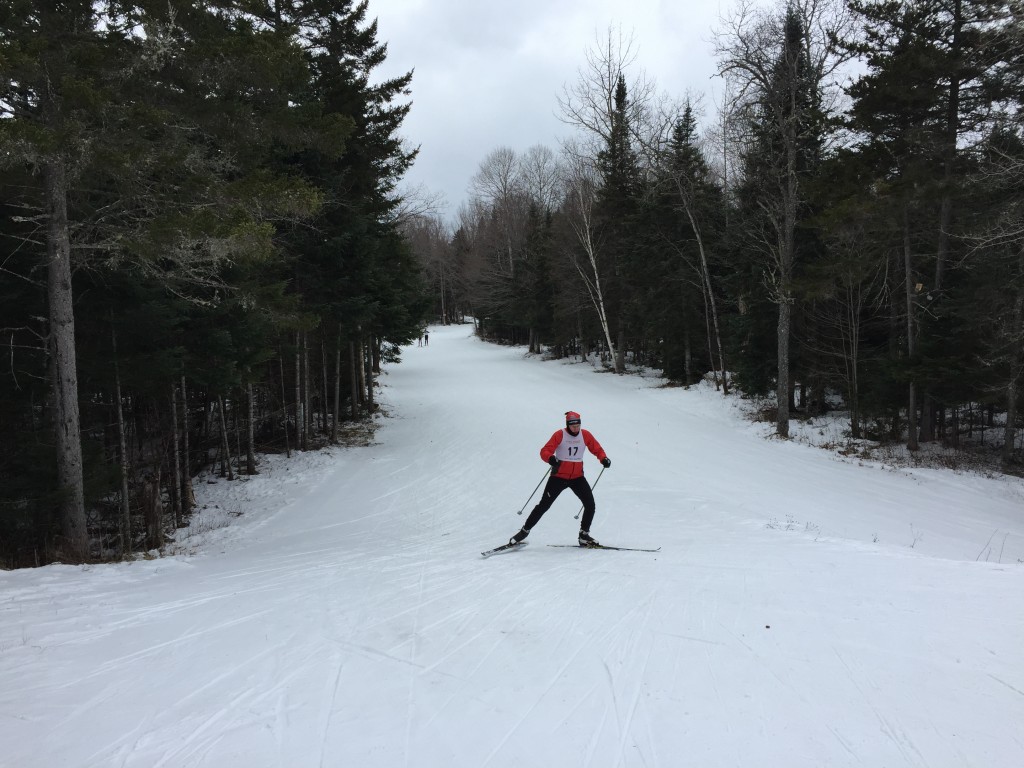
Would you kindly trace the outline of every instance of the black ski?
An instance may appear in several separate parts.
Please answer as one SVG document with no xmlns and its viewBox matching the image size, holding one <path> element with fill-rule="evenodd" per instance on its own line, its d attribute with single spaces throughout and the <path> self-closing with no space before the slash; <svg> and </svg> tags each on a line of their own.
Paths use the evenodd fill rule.
<svg viewBox="0 0 1024 768">
<path fill-rule="evenodd" d="M 481 553 L 484 558 L 496 554 L 525 546 L 530 542 L 524 541 L 520 542 L 511 542 Z"/>
<path fill-rule="evenodd" d="M 550 544 L 547 546 L 556 547 L 567 547 L 587 549 L 598 549 L 607 550 L 628 551 L 651 552 L 656 552 L 660 551 L 661 547 L 655 549 L 635 548 L 611 546 L 599 544 L 582 545 L 560 544 Z"/>
</svg>

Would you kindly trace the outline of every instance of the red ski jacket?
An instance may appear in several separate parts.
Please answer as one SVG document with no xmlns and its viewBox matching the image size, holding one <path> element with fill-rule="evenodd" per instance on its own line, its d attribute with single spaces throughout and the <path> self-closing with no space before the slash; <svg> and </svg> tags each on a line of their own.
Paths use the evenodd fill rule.
<svg viewBox="0 0 1024 768">
<path fill-rule="evenodd" d="M 584 475 L 583 462 L 584 448 L 601 460 L 606 459 L 606 453 L 594 436 L 587 429 L 581 429 L 578 435 L 573 436 L 566 428 L 555 432 L 540 450 L 540 456 L 545 463 L 554 455 L 561 461 L 558 471 L 552 475 L 568 481 Z"/>
</svg>

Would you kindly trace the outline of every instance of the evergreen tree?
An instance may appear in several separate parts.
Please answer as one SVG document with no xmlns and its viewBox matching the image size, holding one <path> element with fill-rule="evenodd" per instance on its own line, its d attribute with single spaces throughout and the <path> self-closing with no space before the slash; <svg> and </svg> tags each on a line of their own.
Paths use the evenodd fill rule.
<svg viewBox="0 0 1024 768">
<path fill-rule="evenodd" d="M 673 253 L 667 255 L 677 272 L 677 288 L 683 301 L 676 312 L 677 330 L 666 337 L 674 340 L 675 351 L 669 358 L 682 362 L 685 379 L 690 382 L 694 376 L 692 357 L 695 339 L 706 337 L 704 361 L 716 374 L 721 373 L 724 392 L 728 393 L 719 308 L 720 291 L 714 269 L 718 250 L 723 237 L 725 202 L 720 189 L 712 182 L 710 170 L 698 143 L 696 118 L 688 102 L 674 127 L 666 156 L 659 171 L 661 192 L 656 201 L 656 208 L 664 208 L 664 224 L 658 230 Z M 666 371 L 679 366 L 666 366 Z"/>
<path fill-rule="evenodd" d="M 624 372 L 627 336 L 631 322 L 635 324 L 644 310 L 636 303 L 636 280 L 644 268 L 644 261 L 637 247 L 639 241 L 637 223 L 642 186 L 637 154 L 633 148 L 629 101 L 624 77 L 620 74 L 616 83 L 610 133 L 605 146 L 597 155 L 597 166 L 601 179 L 596 201 L 595 216 L 597 225 L 602 231 L 606 246 L 603 251 L 604 263 L 597 265 L 610 279 L 606 279 L 609 315 L 614 321 L 613 332 L 617 335 L 615 369 L 618 374 Z"/>
</svg>

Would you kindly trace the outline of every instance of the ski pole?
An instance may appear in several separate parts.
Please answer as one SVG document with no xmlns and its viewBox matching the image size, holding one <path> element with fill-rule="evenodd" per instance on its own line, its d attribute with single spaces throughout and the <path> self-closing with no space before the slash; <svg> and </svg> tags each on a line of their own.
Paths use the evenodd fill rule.
<svg viewBox="0 0 1024 768">
<path fill-rule="evenodd" d="M 522 515 L 525 508 L 529 503 L 535 494 L 537 490 L 547 477 L 550 471 L 551 470 L 546 470 L 540 481 L 535 488 L 523 506 L 517 513 L 518 515 Z"/>
<path fill-rule="evenodd" d="M 591 489 L 595 488 L 603 474 L 605 468 L 603 467 L 596 479 Z M 575 515 L 574 519 L 579 519 L 581 513 L 583 512 L 584 508 L 582 505 L 581 508 L 577 514 Z"/>
</svg>

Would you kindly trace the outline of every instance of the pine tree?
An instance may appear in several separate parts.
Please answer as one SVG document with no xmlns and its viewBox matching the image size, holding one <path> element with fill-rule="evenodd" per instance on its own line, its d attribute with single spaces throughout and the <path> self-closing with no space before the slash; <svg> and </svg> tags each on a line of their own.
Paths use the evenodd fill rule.
<svg viewBox="0 0 1024 768">
<path fill-rule="evenodd" d="M 597 226 L 601 229 L 606 246 L 603 252 L 606 261 L 598 267 L 605 272 L 608 301 L 608 312 L 614 323 L 613 332 L 617 335 L 614 365 L 617 373 L 625 371 L 625 348 L 630 325 L 642 311 L 634 302 L 636 298 L 635 281 L 644 264 L 636 246 L 638 239 L 637 219 L 642 188 L 638 157 L 632 145 L 632 128 L 630 122 L 630 106 L 624 77 L 620 74 L 616 83 L 610 133 L 605 146 L 597 155 L 597 168 L 600 174 L 600 185 L 596 199 L 595 214 Z"/>
<path fill-rule="evenodd" d="M 671 335 L 683 341 L 682 355 L 676 350 L 675 359 L 682 358 L 686 380 L 693 379 L 692 352 L 695 337 L 706 336 L 706 360 L 727 395 L 728 389 L 718 301 L 720 294 L 712 268 L 723 234 L 725 202 L 720 190 L 712 181 L 709 167 L 698 145 L 697 124 L 691 105 L 687 103 L 680 118 L 675 124 L 666 154 L 658 171 L 658 193 L 654 205 L 655 210 L 664 209 L 654 227 L 671 252 L 665 255 L 670 264 L 681 264 L 685 269 L 676 272 L 673 289 L 684 299 L 679 304 L 679 309 L 690 308 L 686 313 L 675 312 L 677 323 L 681 323 Z M 697 332 L 698 325 L 704 325 L 705 334 Z M 694 311 L 698 304 L 703 308 L 699 313 Z"/>
</svg>

